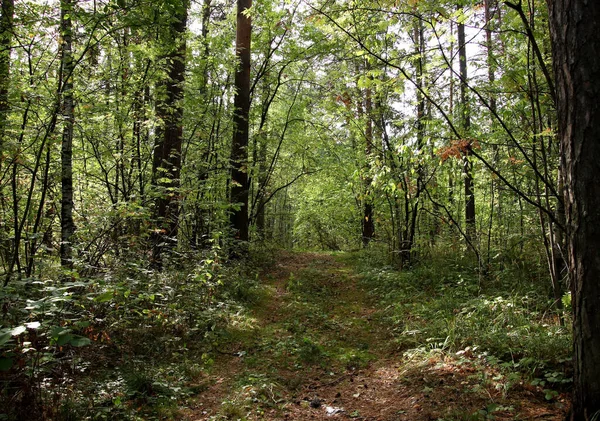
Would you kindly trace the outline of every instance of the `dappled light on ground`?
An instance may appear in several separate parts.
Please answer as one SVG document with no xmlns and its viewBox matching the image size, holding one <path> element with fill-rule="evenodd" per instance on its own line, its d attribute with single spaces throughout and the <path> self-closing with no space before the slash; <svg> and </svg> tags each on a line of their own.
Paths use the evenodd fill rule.
<svg viewBox="0 0 600 421">
<path fill-rule="evenodd" d="M 543 388 L 502 372 L 487 362 L 485 356 L 470 348 L 453 353 L 433 343 L 429 348 L 407 349 L 394 340 L 394 331 L 383 323 L 380 314 L 382 310 L 348 263 L 336 256 L 311 253 L 281 253 L 274 265 L 260 275 L 268 292 L 255 304 L 247 323 L 232 328 L 229 336 L 220 343 L 219 355 L 212 368 L 198 381 L 205 385 L 203 392 L 193 398 L 181 413 L 181 419 L 203 421 L 230 420 L 305 420 L 348 419 L 377 421 L 408 420 L 559 420 L 564 418 L 567 405 L 565 396 L 547 396 Z"/>
</svg>

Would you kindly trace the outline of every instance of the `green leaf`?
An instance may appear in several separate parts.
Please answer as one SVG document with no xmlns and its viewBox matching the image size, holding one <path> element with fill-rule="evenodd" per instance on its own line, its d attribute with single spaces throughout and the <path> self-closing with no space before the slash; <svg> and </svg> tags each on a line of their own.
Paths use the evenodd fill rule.
<svg viewBox="0 0 600 421">
<path fill-rule="evenodd" d="M 558 396 L 559 394 L 557 391 L 549 389 L 545 389 L 544 391 L 545 395 L 545 399 L 549 401 L 552 400 Z"/>
<path fill-rule="evenodd" d="M 70 329 L 65 328 L 60 326 L 56 326 L 52 328 L 50 333 L 51 337 L 51 338 L 56 340 L 61 336 L 70 332 Z"/>
<path fill-rule="evenodd" d="M 490 414 L 497 411 L 498 410 L 500 406 L 498 404 L 492 403 L 493 404 L 489 404 L 486 409 L 487 413 Z"/>
<path fill-rule="evenodd" d="M 80 347 L 87 346 L 91 344 L 91 340 L 89 338 L 77 335 L 70 335 L 71 337 L 69 344 L 75 347 Z"/>
<path fill-rule="evenodd" d="M 74 336 L 70 333 L 60 334 L 56 342 L 56 345 L 59 346 L 63 346 L 70 342 L 73 337 Z"/>
<path fill-rule="evenodd" d="M 114 295 L 113 291 L 107 291 L 95 297 L 94 300 L 95 301 L 99 303 L 103 303 L 112 300 L 112 299 Z"/>
<path fill-rule="evenodd" d="M 78 329 L 84 329 L 91 325 L 90 321 L 84 320 L 83 321 L 79 321 L 74 324 L 74 326 Z"/>
<path fill-rule="evenodd" d="M 0 346 L 3 345 L 9 341 L 12 335 L 11 336 L 11 331 L 5 331 L 1 333 L 0 334 Z"/>
</svg>

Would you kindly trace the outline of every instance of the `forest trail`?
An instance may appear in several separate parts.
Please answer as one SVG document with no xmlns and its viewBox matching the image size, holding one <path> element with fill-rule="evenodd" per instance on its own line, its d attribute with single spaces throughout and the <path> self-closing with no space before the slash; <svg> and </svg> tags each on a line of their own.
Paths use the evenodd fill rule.
<svg viewBox="0 0 600 421">
<path fill-rule="evenodd" d="M 376 421 L 469 420 L 564 420 L 564 411 L 545 401 L 539 388 L 521 383 L 505 388 L 496 371 L 467 351 L 458 355 L 451 353 L 413 353 L 394 344 L 392 332 L 382 323 L 381 310 L 359 279 L 347 257 L 313 253 L 281 253 L 273 266 L 260 275 L 266 291 L 253 307 L 245 322 L 220 341 L 218 357 L 203 379 L 204 391 L 189 401 L 181 414 L 181 419 L 199 421 L 234 420 L 326 420 L 330 419 Z"/>
</svg>

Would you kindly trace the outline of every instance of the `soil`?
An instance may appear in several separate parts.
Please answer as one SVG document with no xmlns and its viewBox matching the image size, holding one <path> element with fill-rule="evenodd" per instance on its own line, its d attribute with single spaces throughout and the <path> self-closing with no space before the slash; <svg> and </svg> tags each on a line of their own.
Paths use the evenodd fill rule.
<svg viewBox="0 0 600 421">
<path fill-rule="evenodd" d="M 212 368 L 201 380 L 206 389 L 181 409 L 181 419 L 199 421 L 222 420 L 362 420 L 366 421 L 485 420 L 564 420 L 568 405 L 566 396 L 559 396 L 548 401 L 542 388 L 517 379 L 514 383 L 468 349 L 459 353 L 441 352 L 411 352 L 394 345 L 393 334 L 378 318 L 381 309 L 361 283 L 349 264 L 335 256 L 315 253 L 280 253 L 276 264 L 263 272 L 260 277 L 268 292 L 253 308 L 248 316 L 248 323 L 223 342 L 221 351 Z"/>
</svg>

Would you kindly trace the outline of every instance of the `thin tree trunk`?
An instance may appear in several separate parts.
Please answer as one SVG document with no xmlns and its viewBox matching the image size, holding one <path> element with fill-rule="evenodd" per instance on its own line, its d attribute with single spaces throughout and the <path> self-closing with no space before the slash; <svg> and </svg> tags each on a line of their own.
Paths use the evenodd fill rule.
<svg viewBox="0 0 600 421">
<path fill-rule="evenodd" d="M 562 309 L 562 299 L 563 293 L 560 282 L 562 269 L 558 267 L 555 253 L 557 249 L 555 231 L 553 227 L 555 225 L 540 208 L 539 213 L 540 226 L 547 260 L 554 299 L 554 304 L 557 309 L 560 325 L 564 326 L 564 321 Z M 536 71 L 535 59 L 531 57 L 531 46 L 532 40 L 528 38 L 528 57 L 527 62 L 529 93 L 532 114 L 531 118 L 534 129 L 534 133 L 542 133 L 544 129 L 544 120 L 540 102 L 540 93 Z M 549 179 L 550 172 L 546 147 L 544 143 L 544 136 L 538 136 L 533 138 L 532 144 L 533 148 L 532 161 L 534 167 L 538 168 L 538 148 L 540 153 L 543 167 L 544 178 Z M 552 209 L 551 200 L 552 194 L 546 183 L 543 187 L 543 193 L 541 188 L 539 178 L 535 177 L 535 189 L 538 203 L 545 203 L 547 209 Z M 561 205 L 562 201 L 557 197 L 557 207 Z M 531 28 L 534 28 L 534 20 L 531 18 Z"/>
<path fill-rule="evenodd" d="M 455 54 L 454 45 L 454 20 L 450 20 L 450 35 L 451 39 L 450 43 L 449 60 L 449 66 L 451 70 L 449 76 L 449 116 L 455 116 L 455 82 L 454 61 Z M 451 208 L 454 208 L 454 191 L 455 187 L 452 161 L 449 162 L 448 185 L 448 202 Z"/>
<path fill-rule="evenodd" d="M 212 152 L 212 132 L 204 139 L 206 143 L 199 166 L 198 177 L 198 184 L 200 187 L 192 204 L 190 246 L 194 249 L 201 247 L 207 247 L 210 232 L 207 222 L 210 218 L 210 209 L 206 209 L 201 203 L 205 201 L 206 187 L 209 181 L 209 169 Z M 209 27 L 211 15 L 211 6 L 212 0 L 203 0 L 202 9 L 202 27 L 201 31 L 203 48 L 201 57 L 203 62 L 202 75 L 199 88 L 199 93 L 205 105 L 204 114 L 208 111 L 209 104 L 212 100 L 208 97 L 210 57 Z M 214 129 L 214 120 L 212 125 Z"/>
<path fill-rule="evenodd" d="M 373 124 L 372 115 L 373 111 L 372 100 L 372 92 L 369 86 L 365 91 L 365 116 L 366 120 L 365 135 L 365 164 L 364 187 L 365 191 L 364 195 L 363 204 L 362 237 L 363 246 L 367 247 L 374 236 L 375 232 L 375 226 L 373 218 L 374 211 L 373 204 L 373 196 L 371 190 L 372 179 L 370 175 L 370 161 L 373 149 Z"/>
<path fill-rule="evenodd" d="M 255 167 L 258 162 L 258 170 L 256 188 L 256 195 L 252 201 L 252 205 L 250 210 L 250 214 L 255 216 L 255 220 L 256 228 L 259 240 L 263 241 L 265 238 L 265 207 L 267 203 L 267 188 L 275 160 L 269 166 L 267 162 L 268 144 L 268 132 L 267 128 L 269 109 L 275 94 L 279 86 L 279 80 L 275 89 L 275 93 L 272 92 L 271 85 L 269 78 L 269 72 L 267 69 L 262 76 L 261 91 L 261 116 L 257 135 L 255 140 L 254 161 Z M 281 142 L 276 150 L 276 154 L 279 149 Z M 274 159 L 277 159 L 275 154 Z"/>
<path fill-rule="evenodd" d="M 417 92 L 416 90 L 417 106 L 416 138 L 417 154 L 417 169 L 416 192 L 413 201 L 409 232 L 407 239 L 407 250 L 404 257 L 408 259 L 406 263 L 410 264 L 413 257 L 413 248 L 415 240 L 416 227 L 418 218 L 420 196 L 424 188 L 425 171 L 422 162 L 422 154 L 425 144 L 425 126 L 424 122 L 426 101 L 422 91 L 425 89 L 425 76 L 424 72 L 425 58 L 425 45 L 423 21 L 419 18 L 416 23 L 414 32 L 416 53 L 418 53 L 418 57 L 416 65 Z"/>
<path fill-rule="evenodd" d="M 60 250 L 61 266 L 66 269 L 73 269 L 73 256 L 72 239 L 75 229 L 73 218 L 73 169 L 72 165 L 73 143 L 74 111 L 73 76 L 74 64 L 72 50 L 72 18 L 75 2 L 71 0 L 61 0 L 61 44 L 62 66 L 61 70 L 63 83 L 61 91 L 62 95 L 62 102 L 63 128 L 61 150 L 61 242 Z"/>
<path fill-rule="evenodd" d="M 27 261 L 25 273 L 27 277 L 31 277 L 34 269 L 35 257 L 38 245 L 37 240 L 46 203 L 46 196 L 49 190 L 49 174 L 51 162 L 51 147 L 46 145 L 46 153 L 45 160 L 46 160 L 43 173 L 41 191 L 41 195 L 33 227 L 31 233 L 31 239 L 27 248 L 28 250 L 26 261 Z M 42 241 L 46 240 L 48 235 L 51 235 L 52 230 L 50 229 L 44 233 Z M 52 214 L 53 210 L 45 212 Z"/>
<path fill-rule="evenodd" d="M 256 214 L 256 226 L 258 235 L 261 240 L 265 240 L 265 208 L 266 204 L 265 200 L 266 196 L 268 169 L 267 164 L 267 139 L 261 136 L 258 158 L 259 162 L 258 175 L 258 182 L 259 190 L 257 193 L 259 197 Z"/>
<path fill-rule="evenodd" d="M 467 90 L 467 80 L 468 76 L 467 69 L 466 41 L 465 36 L 465 26 L 462 21 L 458 23 L 458 44 L 459 66 L 461 81 L 460 87 L 461 111 L 461 120 L 464 133 L 468 136 L 470 128 L 470 108 L 468 103 Z M 466 228 L 465 232 L 469 239 L 473 239 L 476 232 L 475 205 L 475 201 L 472 163 L 470 159 L 470 145 L 464 150 L 463 159 L 464 188 L 465 196 L 465 216 Z"/>
<path fill-rule="evenodd" d="M 493 50 L 493 39 L 492 32 L 494 28 L 494 20 L 491 18 L 493 13 L 490 2 L 496 6 L 496 0 L 484 0 L 485 18 L 485 28 L 487 57 L 488 75 L 488 82 L 490 86 L 489 102 L 489 106 L 492 116 L 491 120 L 492 128 L 495 121 L 493 116 L 497 114 L 497 101 L 494 84 L 495 82 L 495 71 L 496 65 Z M 491 261 L 491 252 L 492 236 L 494 217 L 494 212 L 496 189 L 496 181 L 492 178 L 490 188 L 491 198 L 487 240 L 487 254 L 486 262 L 489 269 Z M 498 147 L 494 145 L 493 150 L 494 155 L 493 162 L 496 163 L 498 154 Z"/>
</svg>

